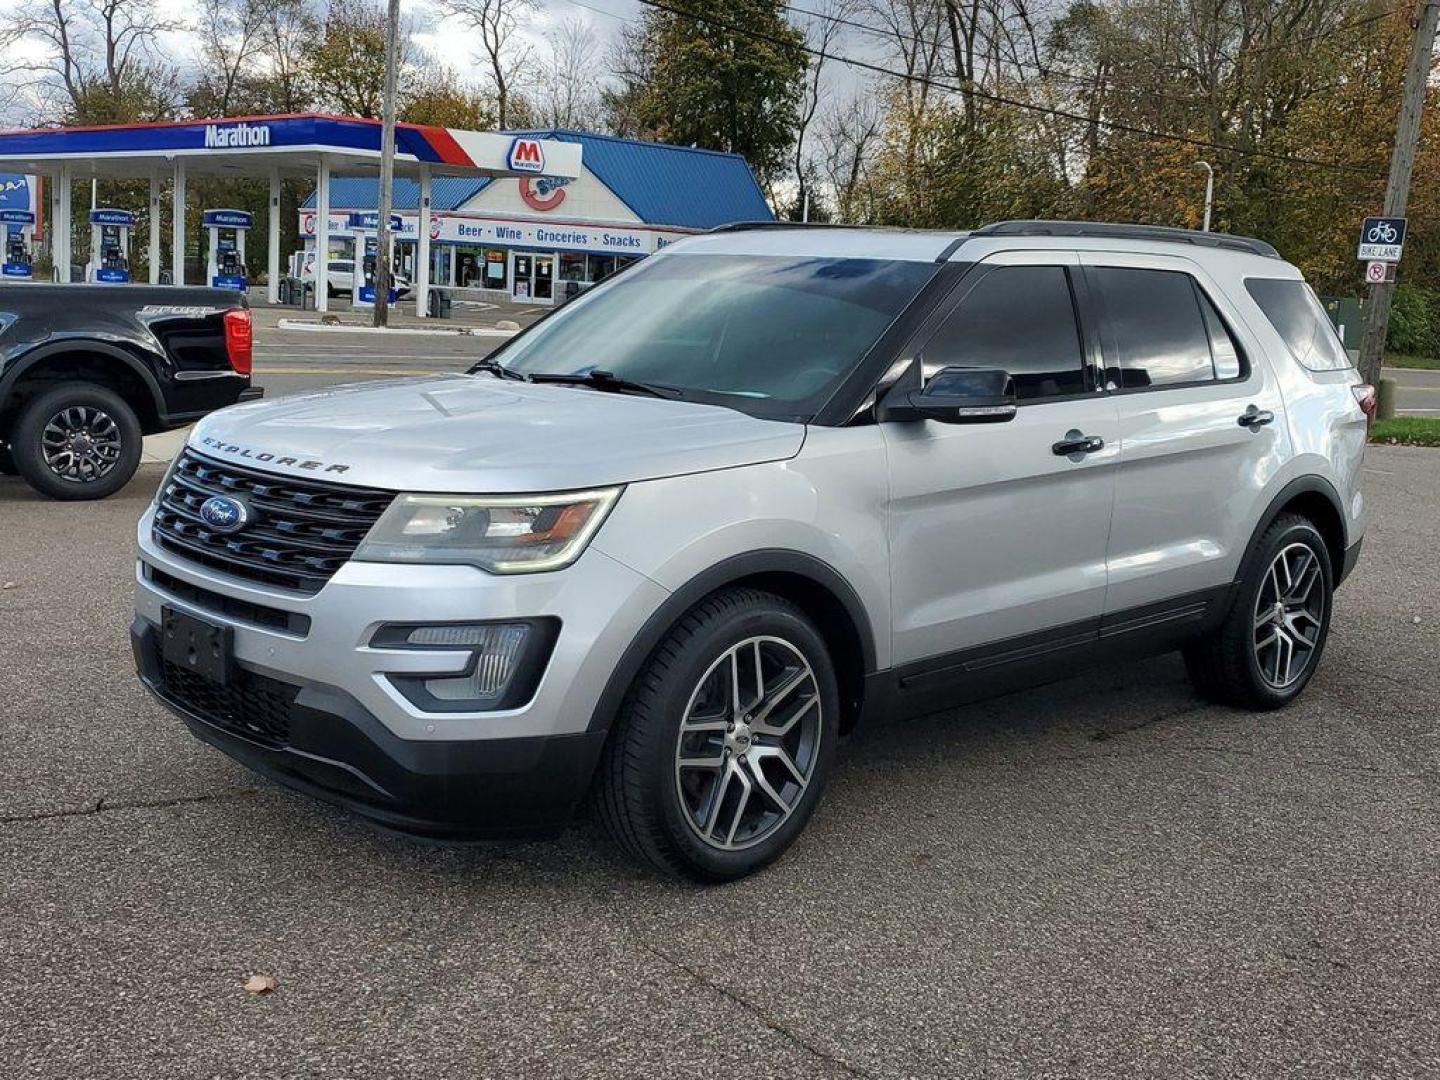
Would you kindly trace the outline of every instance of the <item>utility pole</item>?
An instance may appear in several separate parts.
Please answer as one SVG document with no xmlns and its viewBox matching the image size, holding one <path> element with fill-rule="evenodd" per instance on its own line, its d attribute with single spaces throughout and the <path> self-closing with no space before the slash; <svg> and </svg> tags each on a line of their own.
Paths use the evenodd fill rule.
<svg viewBox="0 0 1440 1080">
<path fill-rule="evenodd" d="M 380 328 L 388 325 L 388 296 L 391 279 L 390 254 L 390 218 L 393 202 L 393 180 L 395 141 L 399 0 L 389 0 L 386 34 L 386 61 L 382 113 L 382 138 L 377 235 L 375 297 L 373 309 L 373 325 Z"/>
<path fill-rule="evenodd" d="M 1414 29 L 1411 54 L 1406 75 L 1383 207 L 1383 217 L 1405 217 L 1413 163 L 1417 149 L 1423 103 L 1431 69 L 1433 51 L 1440 14 L 1440 0 L 1420 0 L 1419 10 L 1412 22 Z M 1393 281 L 1371 285 L 1360 348 L 1360 370 L 1367 384 L 1378 385 L 1383 361 L 1383 354 L 1395 285 Z"/>
</svg>

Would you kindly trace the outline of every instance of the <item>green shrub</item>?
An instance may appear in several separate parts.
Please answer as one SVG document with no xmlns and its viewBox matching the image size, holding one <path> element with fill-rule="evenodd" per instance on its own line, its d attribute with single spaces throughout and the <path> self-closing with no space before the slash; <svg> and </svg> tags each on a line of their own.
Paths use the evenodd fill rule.
<svg viewBox="0 0 1440 1080">
<path fill-rule="evenodd" d="M 1396 289 L 1388 328 L 1387 347 L 1394 352 L 1422 356 L 1435 356 L 1440 338 L 1440 328 L 1437 324 L 1437 309 L 1440 305 L 1440 295 L 1435 290 L 1409 284 L 1399 284 Z"/>
</svg>

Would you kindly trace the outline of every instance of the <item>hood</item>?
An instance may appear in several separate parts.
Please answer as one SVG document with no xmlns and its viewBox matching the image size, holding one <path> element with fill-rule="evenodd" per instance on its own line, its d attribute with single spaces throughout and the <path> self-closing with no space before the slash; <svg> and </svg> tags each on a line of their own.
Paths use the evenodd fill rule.
<svg viewBox="0 0 1440 1080">
<path fill-rule="evenodd" d="M 485 374 L 436 376 L 343 386 L 316 393 L 245 404 L 217 412 L 198 423 L 187 441 L 200 453 L 267 471 L 394 490 L 491 494 L 574 490 L 786 459 L 797 454 L 805 437 L 804 425 L 759 419 L 724 407 L 561 386 L 505 381 Z"/>
</svg>

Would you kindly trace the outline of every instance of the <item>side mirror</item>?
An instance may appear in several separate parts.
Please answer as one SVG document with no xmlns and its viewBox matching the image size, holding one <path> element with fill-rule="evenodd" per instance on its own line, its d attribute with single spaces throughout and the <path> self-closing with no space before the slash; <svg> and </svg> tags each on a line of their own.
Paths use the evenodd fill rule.
<svg viewBox="0 0 1440 1080">
<path fill-rule="evenodd" d="M 1013 380 L 1005 370 L 993 368 L 944 367 L 921 386 L 921 361 L 917 360 L 886 394 L 877 407 L 877 419 L 881 421 L 915 421 L 927 419 L 954 424 L 1007 422 L 1015 417 L 1017 409 Z"/>
</svg>

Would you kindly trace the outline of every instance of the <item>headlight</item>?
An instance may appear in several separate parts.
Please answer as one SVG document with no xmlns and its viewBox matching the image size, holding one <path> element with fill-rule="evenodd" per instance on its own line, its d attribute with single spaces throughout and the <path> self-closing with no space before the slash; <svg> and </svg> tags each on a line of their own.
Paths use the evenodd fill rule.
<svg viewBox="0 0 1440 1080">
<path fill-rule="evenodd" d="M 408 494 L 398 496 L 375 524 L 352 557 L 357 560 L 383 562 L 469 564 L 494 573 L 520 573 L 553 570 L 569 565 L 579 556 L 619 495 L 619 487 L 575 493 L 508 497 L 491 497 Z"/>
</svg>

